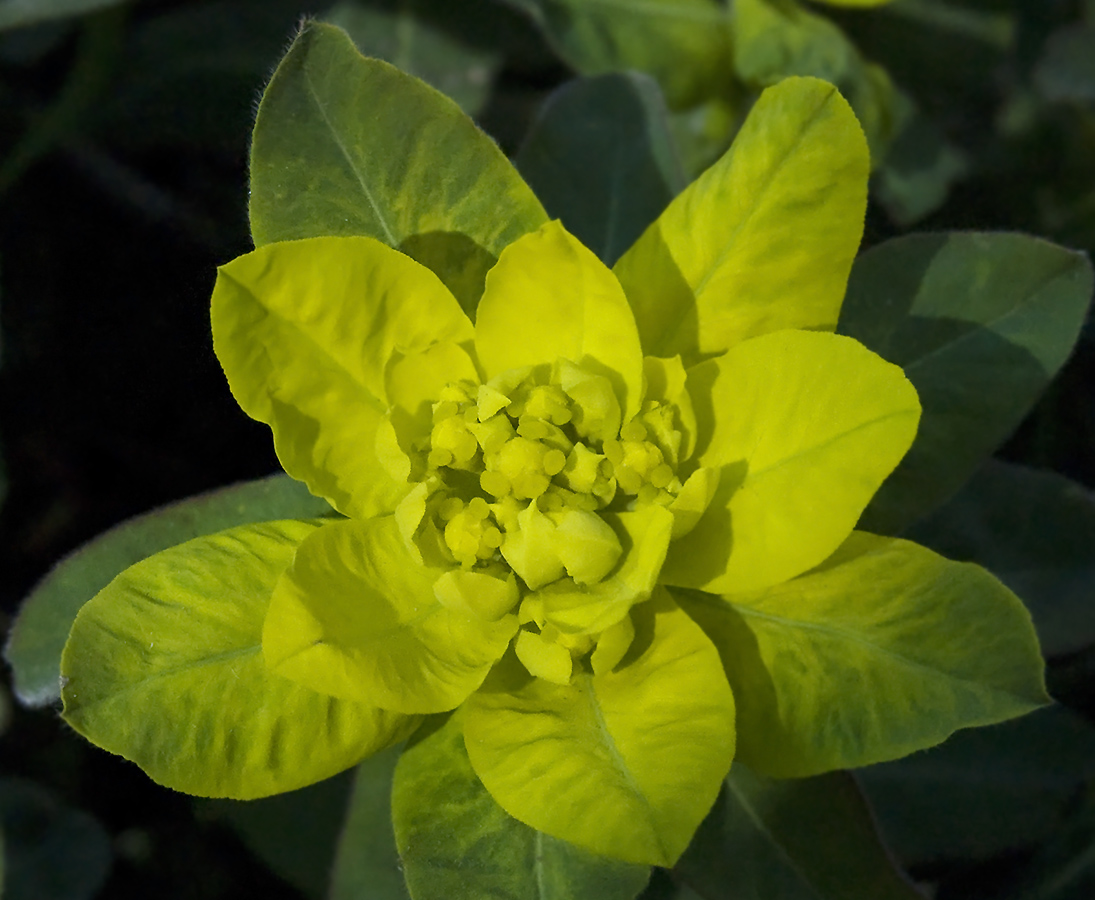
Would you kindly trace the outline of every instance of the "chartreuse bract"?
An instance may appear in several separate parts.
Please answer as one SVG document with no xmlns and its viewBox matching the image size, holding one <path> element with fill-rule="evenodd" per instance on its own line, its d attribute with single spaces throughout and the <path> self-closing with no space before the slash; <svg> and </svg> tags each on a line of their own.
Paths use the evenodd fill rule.
<svg viewBox="0 0 1095 900">
<path fill-rule="evenodd" d="M 950 562 L 911 542 L 854 531 L 862 510 L 914 441 L 921 406 L 903 371 L 834 329 L 863 226 L 869 159 L 857 119 L 832 85 L 803 77 L 766 90 L 727 155 L 676 198 L 611 270 L 543 210 L 492 146 L 489 176 L 448 194 L 443 173 L 423 181 L 496 240 L 480 293 L 454 297 L 450 268 L 431 268 L 394 247 L 418 226 L 389 225 L 387 235 L 332 233 L 273 240 L 220 268 L 212 302 L 213 345 L 242 410 L 270 426 L 281 464 L 342 516 L 242 526 L 187 542 L 130 567 L 81 610 L 63 659 L 65 719 L 96 744 L 135 761 L 160 783 L 199 795 L 254 798 L 314 783 L 404 739 L 413 747 L 450 712 L 476 777 L 507 815 L 553 838 L 630 863 L 671 866 L 685 849 L 736 758 L 763 775 L 798 777 L 890 759 L 939 742 L 956 729 L 1014 717 L 1044 702 L 1041 659 L 1027 614 L 1015 597 L 981 568 Z M 375 209 L 420 209 L 398 199 L 415 185 L 413 159 L 401 187 L 379 172 Z M 418 103 L 426 88 L 382 64 L 362 61 L 369 73 Z M 463 118 L 434 155 L 463 153 L 460 141 L 489 143 Z M 403 803 L 429 807 L 432 797 L 396 789 L 396 819 Z M 305 210 L 312 199 L 285 195 L 285 202 Z"/>
</svg>

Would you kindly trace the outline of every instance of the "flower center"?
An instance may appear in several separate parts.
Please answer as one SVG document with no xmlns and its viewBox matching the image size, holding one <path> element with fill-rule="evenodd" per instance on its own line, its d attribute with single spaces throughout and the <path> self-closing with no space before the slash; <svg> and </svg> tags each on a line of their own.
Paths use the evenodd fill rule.
<svg viewBox="0 0 1095 900">
<path fill-rule="evenodd" d="M 621 560 L 625 546 L 604 514 L 633 510 L 648 504 L 670 505 L 682 488 L 673 464 L 680 441 L 670 406 L 649 402 L 639 415 L 622 424 L 620 406 L 609 379 L 563 359 L 554 366 L 510 371 L 483 385 L 461 380 L 447 385 L 433 406 L 430 436 L 417 447 L 424 462 L 422 482 L 414 497 L 414 541 L 424 556 L 464 570 L 511 580 L 510 571 L 519 577 L 527 590 L 513 592 L 514 601 L 551 585 L 551 591 L 592 589 L 610 576 Z M 598 632 L 561 631 L 541 617 L 522 613 L 524 624 L 517 643 L 518 654 L 533 673 L 556 680 L 570 673 L 570 661 L 595 650 L 605 623 L 598 621 Z M 613 645 L 621 643 L 617 627 Z M 617 617 L 626 617 L 626 604 Z"/>
</svg>

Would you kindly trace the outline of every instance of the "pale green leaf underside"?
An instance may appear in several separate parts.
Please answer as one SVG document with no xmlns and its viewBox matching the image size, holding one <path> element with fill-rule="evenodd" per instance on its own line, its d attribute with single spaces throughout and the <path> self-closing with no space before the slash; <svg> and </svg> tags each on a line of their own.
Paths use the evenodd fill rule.
<svg viewBox="0 0 1095 900">
<path fill-rule="evenodd" d="M 729 151 L 672 202 L 614 267 L 634 310 L 645 354 L 659 356 L 681 355 L 688 366 L 748 338 L 784 328 L 834 330 L 849 271 L 862 235 L 869 163 L 866 141 L 850 107 L 832 85 L 810 78 L 793 78 L 767 90 L 756 103 Z"/>
<path fill-rule="evenodd" d="M 80 610 L 62 658 L 64 719 L 93 743 L 137 763 L 154 780 L 174 789 L 203 796 L 249 799 L 290 790 L 327 778 L 405 736 L 415 719 L 318 694 L 269 672 L 261 653 L 261 628 L 274 581 L 289 562 L 298 544 L 323 523 L 285 521 L 240 527 L 179 545 L 132 566 Z"/>
<path fill-rule="evenodd" d="M 1024 714 L 1046 702 L 1042 660 L 1029 616 L 1018 599 L 986 571 L 970 564 L 953 563 L 913 543 L 856 532 L 832 558 L 808 574 L 764 591 L 720 598 L 706 594 L 677 592 L 678 599 L 719 648 L 738 705 L 739 759 L 756 771 L 776 777 L 800 777 L 892 759 L 939 743 L 957 729 L 992 723 Z"/>
<path fill-rule="evenodd" d="M 58 563 L 24 600 L 8 638 L 4 654 L 13 671 L 15 696 L 23 703 L 32 706 L 48 705 L 60 698 L 60 657 L 75 617 L 80 608 L 124 569 L 155 553 L 195 537 L 252 522 L 290 518 L 307 518 L 332 513 L 328 502 L 310 494 L 302 484 L 281 474 L 271 477 L 218 489 L 158 509 L 126 521 L 97 537 Z"/>
<path fill-rule="evenodd" d="M 533 827 L 599 853 L 637 863 L 672 865 L 709 809 L 732 758 L 734 746 L 734 706 L 716 652 L 700 630 L 663 593 L 632 610 L 637 635 L 630 651 L 615 671 L 594 676 L 578 671 L 568 687 L 528 678 L 509 656 L 495 674 L 465 705 L 465 741 L 474 769 L 500 805 L 510 814 Z"/>
<path fill-rule="evenodd" d="M 461 714 L 457 713 L 444 722 L 428 723 L 405 750 L 397 766 L 392 794 L 392 811 L 399 854 L 411 896 L 417 900 L 479 900 L 488 896 L 502 900 L 632 900 L 647 883 L 649 868 L 598 856 L 529 827 L 508 815 L 485 789 L 472 768 L 465 749 Z"/>
</svg>

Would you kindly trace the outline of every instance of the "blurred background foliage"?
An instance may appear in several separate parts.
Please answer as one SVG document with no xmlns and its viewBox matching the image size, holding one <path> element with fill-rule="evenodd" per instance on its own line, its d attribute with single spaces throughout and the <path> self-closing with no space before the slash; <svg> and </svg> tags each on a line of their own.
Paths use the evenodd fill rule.
<svg viewBox="0 0 1095 900">
<path fill-rule="evenodd" d="M 634 233 L 726 147 L 760 89 L 790 74 L 815 74 L 837 83 L 853 103 L 870 138 L 874 170 L 864 249 L 910 230 L 1021 230 L 1088 252 L 1095 250 L 1095 0 L 894 0 L 890 3 L 780 0 L 316 0 L 0 0 L 0 533 L 0 595 L 5 623 L 58 559 L 118 522 L 170 501 L 278 469 L 265 428 L 240 415 L 211 351 L 207 307 L 216 265 L 251 249 L 246 214 L 248 137 L 260 91 L 303 16 L 317 16 L 345 27 L 363 52 L 390 60 L 449 94 L 509 153 L 547 202 L 574 208 L 600 188 L 560 177 L 549 151 L 598 140 L 623 172 L 655 189 L 624 198 Z M 896 857 L 939 898 L 1083 900 L 1095 895 L 1095 353 L 1089 324 L 1072 358 L 1010 440 L 950 501 L 910 528 L 909 535 L 955 557 L 989 566 L 1032 605 L 1058 706 L 1006 725 L 959 734 L 936 750 L 857 775 Z M 156 787 L 135 769 L 69 734 L 53 709 L 23 709 L 0 690 L 0 803 L 5 897 L 50 900 L 104 897 L 214 898 L 259 893 L 270 898 L 398 896 L 402 879 L 380 886 L 362 848 L 386 840 L 386 819 L 342 818 L 352 790 L 357 811 L 375 783 L 360 772 L 259 804 L 197 802 Z M 764 853 L 783 866 L 802 824 L 771 811 Z M 648 897 L 736 897 L 726 885 L 682 884 L 659 873 Z M 837 896 L 815 882 L 777 882 L 788 900 Z M 571 82 L 572 78 L 632 69 L 632 82 Z M 825 809 L 806 800 L 807 821 L 824 830 Z"/>
</svg>

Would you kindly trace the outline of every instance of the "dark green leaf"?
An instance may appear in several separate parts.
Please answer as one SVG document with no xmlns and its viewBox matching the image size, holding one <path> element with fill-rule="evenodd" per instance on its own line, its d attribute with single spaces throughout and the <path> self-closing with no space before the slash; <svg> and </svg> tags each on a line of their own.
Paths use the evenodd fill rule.
<svg viewBox="0 0 1095 900">
<path fill-rule="evenodd" d="M 1095 776 L 1095 728 L 1063 707 L 1050 707 L 1002 724 L 958 732 L 943 745 L 899 760 L 858 770 L 857 775 L 879 819 L 884 833 L 905 865 L 945 859 L 983 859 L 1016 847 L 1038 844 L 1057 829 L 1067 805 L 1083 783 Z"/>
<path fill-rule="evenodd" d="M 610 267 L 686 184 L 673 150 L 664 104 L 656 83 L 643 75 L 613 74 L 569 82 L 548 98 L 514 161 L 553 218 L 560 218 L 565 226 Z"/>
<path fill-rule="evenodd" d="M 896 867 L 881 841 L 868 806 L 851 776 L 841 771 L 805 779 L 774 780 L 761 777 L 737 762 L 733 767 L 718 801 L 675 870 L 706 900 L 729 898 L 777 898 L 789 900 L 911 900 L 923 897 Z"/>
<path fill-rule="evenodd" d="M 642 71 L 657 79 L 673 109 L 686 108 L 723 92 L 730 77 L 730 50 L 726 32 L 727 12 L 720 0 L 646 0 L 640 3 L 611 0 L 508 0 L 511 4 L 529 13 L 562 58 L 577 71 L 588 76 L 629 69 Z"/>
<path fill-rule="evenodd" d="M 970 163 L 967 156 L 947 141 L 932 121 L 921 115 L 914 115 L 895 138 L 875 176 L 875 195 L 893 221 L 905 228 L 939 208 L 946 200 L 951 185 L 966 174 Z"/>
<path fill-rule="evenodd" d="M 84 812 L 66 807 L 55 795 L 40 786 L 21 779 L 0 779 L 0 818 L 4 839 L 3 900 L 92 900 L 108 874 L 112 857 L 109 839 L 100 823 Z"/>
<path fill-rule="evenodd" d="M 393 831 L 391 809 L 391 791 L 393 775 L 402 747 L 396 746 L 364 761 L 357 767 L 349 808 L 337 849 L 328 900 L 406 900 L 408 895 Z"/>
<path fill-rule="evenodd" d="M 208 534 L 241 524 L 286 518 L 310 518 L 332 512 L 326 501 L 312 496 L 303 485 L 281 474 L 221 489 L 166 506 L 122 523 L 83 546 L 56 565 L 25 599 L 5 647 L 5 657 L 13 669 L 15 694 L 25 705 L 42 706 L 59 699 L 60 656 L 78 610 L 125 568 L 157 552 L 197 536 Z"/>
<path fill-rule="evenodd" d="M 990 459 L 952 499 L 912 528 L 907 536 L 955 560 L 975 562 L 991 570 L 1026 603 L 1032 614 L 1044 655 L 1051 657 L 1075 652 L 1095 643 L 1095 605 L 1092 601 L 1092 586 L 1095 582 L 1095 494 L 1064 477 Z"/>
<path fill-rule="evenodd" d="M 446 268 L 434 270 L 472 312 L 486 270 L 505 246 L 547 220 L 535 196 L 496 146 L 449 98 L 386 63 L 361 56 L 346 33 L 332 25 L 312 24 L 302 31 L 277 69 L 260 105 L 252 144 L 250 216 L 255 244 L 323 235 L 367 235 L 405 251 L 429 265 L 445 264 Z"/>
<path fill-rule="evenodd" d="M 81 15 L 100 9 L 119 4 L 124 0 L 0 0 L 0 30 L 25 26 L 53 19 Z"/>
<path fill-rule="evenodd" d="M 1095 895 L 1095 790 L 1089 785 L 1079 807 L 1055 835 L 1043 845 L 1015 875 L 991 889 L 983 892 L 975 889 L 970 900 L 1088 900 Z"/>
<path fill-rule="evenodd" d="M 347 772 L 302 789 L 253 801 L 211 800 L 198 802 L 197 807 L 202 816 L 222 820 L 236 830 L 247 845 L 275 873 L 296 887 L 311 900 L 324 900 L 327 896 L 336 843 L 346 815 L 351 785 L 351 774 Z"/>
<path fill-rule="evenodd" d="M 1044 54 L 1034 72 L 1035 83 L 1044 95 L 1051 100 L 1066 100 L 1084 102 L 1095 100 L 1095 24 L 1088 23 L 1068 26 L 1055 33 L 1046 43 Z"/>
<path fill-rule="evenodd" d="M 419 77 L 453 99 L 470 115 L 475 115 L 486 101 L 499 61 L 499 54 L 472 47 L 442 31 L 418 14 L 420 3 L 404 2 L 393 10 L 370 7 L 354 0 L 342 0 L 323 15 L 323 19 L 346 30 L 361 52 L 390 62 L 406 73 Z"/>
<path fill-rule="evenodd" d="M 856 338 L 888 360 L 902 366 L 919 393 L 923 411 L 916 443 L 865 511 L 860 528 L 894 535 L 951 496 L 1021 421 L 1071 352 L 1088 308 L 1092 290 L 1092 268 L 1086 256 L 1038 239 L 1018 234 L 939 233 L 893 239 L 863 254 L 853 266 L 838 331 Z"/>
<path fill-rule="evenodd" d="M 477 779 L 465 751 L 460 713 L 426 724 L 409 744 L 396 768 L 391 801 L 396 840 L 413 900 L 482 900 L 485 896 L 505 900 L 633 900 L 649 879 L 649 868 L 600 857 L 528 827 L 507 815 Z"/>
</svg>

